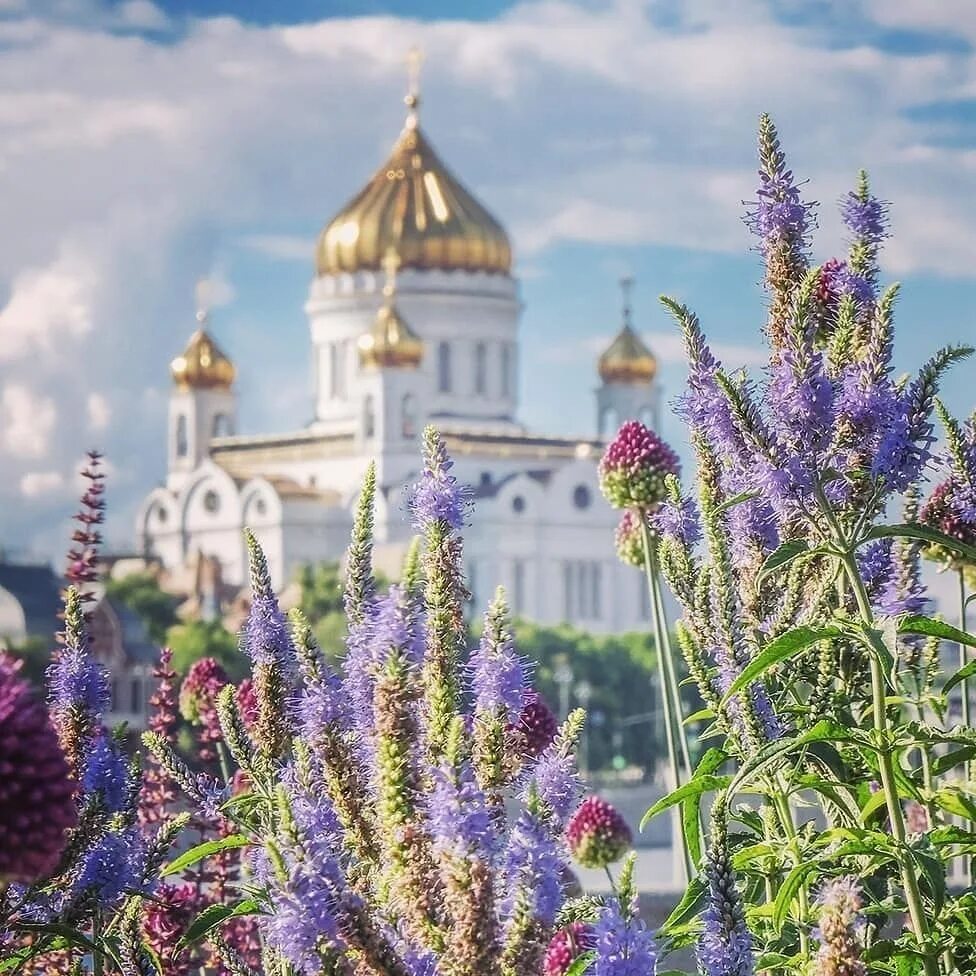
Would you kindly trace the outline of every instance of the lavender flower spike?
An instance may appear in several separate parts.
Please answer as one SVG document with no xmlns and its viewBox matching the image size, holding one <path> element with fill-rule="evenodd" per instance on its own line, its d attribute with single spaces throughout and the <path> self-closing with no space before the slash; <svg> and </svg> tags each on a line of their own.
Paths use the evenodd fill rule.
<svg viewBox="0 0 976 976">
<path fill-rule="evenodd" d="M 697 948 L 698 963 L 704 976 L 753 976 L 755 970 L 752 937 L 746 926 L 742 897 L 737 889 L 727 842 L 725 819 L 726 799 L 723 795 L 716 799 L 711 814 L 711 836 L 705 871 L 708 883 L 708 904 L 703 916 L 703 930 Z"/>
<path fill-rule="evenodd" d="M 525 702 L 526 686 L 525 664 L 515 649 L 513 637 L 508 627 L 508 610 L 503 591 L 500 587 L 486 614 L 482 638 L 470 657 L 469 666 L 476 713 L 500 717 L 505 723 L 514 723 L 518 718 Z"/>
<path fill-rule="evenodd" d="M 435 523 L 441 523 L 447 528 L 457 531 L 464 526 L 470 503 L 470 492 L 468 488 L 460 484 L 450 472 L 454 462 L 449 458 L 443 439 L 433 427 L 427 427 L 423 435 L 424 469 L 420 480 L 414 485 L 409 506 L 414 524 L 418 531 L 426 531 Z"/>
<path fill-rule="evenodd" d="M 65 643 L 47 672 L 51 718 L 73 773 L 80 778 L 83 765 L 83 755 L 101 724 L 101 717 L 110 705 L 110 693 L 107 673 L 103 667 L 90 656 L 89 640 L 82 608 L 82 599 L 76 588 L 70 586 L 65 593 Z"/>
<path fill-rule="evenodd" d="M 593 928 L 593 935 L 596 951 L 596 960 L 592 971 L 594 976 L 652 976 L 656 971 L 656 948 L 653 937 L 637 914 L 634 906 L 623 907 L 615 897 L 602 910 Z"/>
<path fill-rule="evenodd" d="M 859 887 L 855 878 L 845 877 L 826 882 L 821 889 L 818 899 L 821 909 L 820 924 L 816 933 L 821 943 L 815 962 L 814 976 L 866 976 L 867 967 L 861 956 L 863 949 L 860 936 L 863 920 L 860 914 L 863 904 Z"/>
</svg>

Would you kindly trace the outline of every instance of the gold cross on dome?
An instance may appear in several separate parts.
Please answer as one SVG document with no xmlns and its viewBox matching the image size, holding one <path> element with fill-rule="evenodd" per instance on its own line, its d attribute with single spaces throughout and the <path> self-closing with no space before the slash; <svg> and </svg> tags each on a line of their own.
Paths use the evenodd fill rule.
<svg viewBox="0 0 976 976">
<path fill-rule="evenodd" d="M 198 322 L 202 325 L 208 321 L 210 311 L 212 307 L 212 284 L 209 278 L 203 277 L 196 282 L 194 290 L 196 309 L 196 317 Z"/>
<path fill-rule="evenodd" d="M 401 259 L 395 248 L 391 247 L 387 249 L 382 261 L 382 266 L 386 276 L 386 280 L 383 290 L 384 295 L 388 297 L 392 297 L 395 291 L 396 277 L 401 263 Z"/>
<path fill-rule="evenodd" d="M 415 46 L 410 48 L 406 58 L 408 85 L 408 89 L 405 102 L 409 110 L 408 120 L 415 125 L 417 120 L 417 113 L 420 103 L 420 78 L 421 70 L 425 57 L 420 47 Z"/>
</svg>

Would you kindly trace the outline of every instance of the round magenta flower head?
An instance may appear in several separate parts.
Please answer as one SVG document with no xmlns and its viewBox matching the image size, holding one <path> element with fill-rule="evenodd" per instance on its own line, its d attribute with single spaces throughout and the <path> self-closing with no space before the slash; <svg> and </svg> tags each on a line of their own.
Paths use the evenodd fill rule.
<svg viewBox="0 0 976 976">
<path fill-rule="evenodd" d="M 968 520 L 960 514 L 957 498 L 961 493 L 961 487 L 955 476 L 937 485 L 919 512 L 919 522 L 965 544 L 972 546 L 976 545 L 976 523 Z M 944 546 L 933 544 L 925 546 L 923 554 L 934 562 L 942 564 L 946 569 L 975 571 L 976 567 L 971 566 L 965 558 Z"/>
<path fill-rule="evenodd" d="M 633 509 L 627 509 L 623 513 L 620 521 L 615 531 L 615 547 L 619 558 L 626 564 L 640 568 L 644 567 L 645 554 L 643 533 L 641 523 L 642 519 L 646 520 L 646 514 Z"/>
<path fill-rule="evenodd" d="M 678 475 L 680 470 L 677 455 L 656 433 L 637 421 L 629 421 L 622 426 L 607 448 L 599 466 L 600 485 L 604 495 L 613 507 L 649 509 L 657 505 L 666 498 L 666 477 L 670 474 Z"/>
<path fill-rule="evenodd" d="M 213 657 L 204 657 L 195 662 L 189 670 L 182 684 L 179 697 L 179 706 L 182 717 L 192 724 L 212 724 L 216 722 L 215 706 L 217 697 L 221 689 L 228 681 L 227 674 L 219 663 Z"/>
<path fill-rule="evenodd" d="M 552 938 L 546 950 L 543 967 L 543 976 L 563 976 L 578 957 L 595 946 L 595 941 L 592 926 L 586 922 L 574 921 L 559 930 Z"/>
<path fill-rule="evenodd" d="M 585 799 L 570 819 L 566 829 L 566 837 L 571 853 L 578 863 L 587 868 L 603 868 L 620 859 L 631 847 L 632 835 L 629 827 L 616 809 L 598 796 L 592 795 Z"/>
<path fill-rule="evenodd" d="M 235 700 L 241 717 L 248 730 L 254 727 L 258 718 L 259 708 L 255 689 L 251 678 L 245 678 L 238 684 L 235 694 Z"/>
<path fill-rule="evenodd" d="M 537 757 L 554 741 L 559 729 L 559 723 L 555 716 L 543 699 L 535 691 L 528 691 L 525 696 L 523 707 L 518 720 L 511 728 L 519 736 L 519 751 L 525 756 L 531 758 Z"/>
<path fill-rule="evenodd" d="M 55 869 L 65 844 L 66 832 L 76 824 L 77 812 L 73 797 L 75 786 L 69 775 L 69 768 L 46 710 L 34 697 L 27 683 L 17 676 L 18 666 L 9 658 L 0 653 L 0 883 L 12 881 L 31 883 L 49 874 Z"/>
</svg>

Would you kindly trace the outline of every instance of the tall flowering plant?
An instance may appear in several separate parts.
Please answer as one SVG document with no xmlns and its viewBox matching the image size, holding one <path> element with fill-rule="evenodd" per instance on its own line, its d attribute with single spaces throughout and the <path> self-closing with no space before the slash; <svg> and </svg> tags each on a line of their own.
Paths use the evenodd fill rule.
<svg viewBox="0 0 976 976">
<path fill-rule="evenodd" d="M 410 513 L 420 541 L 410 549 L 400 583 L 381 596 L 374 582 L 371 554 L 375 476 L 371 468 L 363 486 L 348 554 L 344 599 L 348 628 L 346 652 L 338 669 L 330 667 L 300 613 L 284 616 L 274 596 L 264 555 L 255 537 L 248 533 L 253 599 L 240 644 L 253 665 L 246 716 L 243 697 L 229 684 L 212 696 L 207 668 L 182 696 L 184 709 L 205 721 L 211 706 L 220 730 L 214 741 L 225 762 L 219 776 L 191 772 L 157 728 L 144 736 L 154 760 L 207 817 L 217 812 L 231 825 L 224 836 L 188 849 L 167 868 L 184 870 L 234 848 L 243 854 L 244 868 L 228 897 L 182 925 L 181 947 L 211 940 L 229 972 L 314 976 L 321 974 L 536 976 L 555 959 L 610 976 L 654 973 L 656 945 L 640 920 L 626 867 L 615 897 L 605 903 L 566 903 L 570 859 L 607 868 L 629 848 L 630 832 L 614 809 L 595 797 L 580 805 L 581 786 L 572 752 L 584 718 L 576 711 L 559 727 L 529 686 L 527 666 L 514 647 L 504 595 L 500 591 L 487 610 L 480 642 L 469 649 L 461 533 L 471 506 L 439 436 L 430 428 L 424 434 L 424 470 L 411 495 Z M 255 917 L 263 947 L 259 968 L 229 944 L 220 927 L 234 917 Z M 585 928 L 584 951 L 567 960 L 572 925 Z"/>
<path fill-rule="evenodd" d="M 847 256 L 816 265 L 809 255 L 814 206 L 803 201 L 770 119 L 763 117 L 759 135 L 760 188 L 747 218 L 765 263 L 769 363 L 760 382 L 720 364 L 689 308 L 665 299 L 684 336 L 689 366 L 688 389 L 677 403 L 697 461 L 694 502 L 669 475 L 665 500 L 651 516 L 659 565 L 683 610 L 677 640 L 720 743 L 706 751 L 690 779 L 648 811 L 648 817 L 679 805 L 684 823 L 703 822 L 704 798 L 711 798 L 709 836 L 686 832 L 698 873 L 662 934 L 665 947 L 696 941 L 700 971 L 709 976 L 744 976 L 761 971 L 802 974 L 919 973 L 934 976 L 972 972 L 972 927 L 959 922 L 974 907 L 971 891 L 953 892 L 946 879 L 976 848 L 976 807 L 967 765 L 976 751 L 976 729 L 949 721 L 949 700 L 975 669 L 968 664 L 949 676 L 939 674 L 938 642 L 948 640 L 972 647 L 976 638 L 933 617 L 918 573 L 921 547 L 934 547 L 960 563 L 973 560 L 972 430 L 944 415 L 951 477 L 918 515 L 920 484 L 938 462 L 933 412 L 941 373 L 972 350 L 953 346 L 934 355 L 915 376 L 897 379 L 892 366 L 896 286 L 881 290 L 877 259 L 888 230 L 887 205 L 872 196 L 865 174 L 840 203 L 850 242 Z M 897 525 L 883 521 L 900 504 L 906 513 Z"/>
</svg>

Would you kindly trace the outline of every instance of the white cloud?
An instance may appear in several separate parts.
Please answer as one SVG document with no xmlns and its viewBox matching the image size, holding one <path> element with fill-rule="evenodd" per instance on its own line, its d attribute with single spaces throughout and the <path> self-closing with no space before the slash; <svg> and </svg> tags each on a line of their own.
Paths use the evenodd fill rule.
<svg viewBox="0 0 976 976">
<path fill-rule="evenodd" d="M 299 236 L 276 234 L 252 234 L 241 237 L 239 244 L 243 247 L 257 253 L 276 260 L 293 261 L 299 261 L 309 264 L 314 251 L 314 241 Z"/>
<path fill-rule="evenodd" d="M 10 0 L 1 1 L 0 54 L 0 209 L 10 233 L 0 235 L 0 461 L 12 494 L 26 475 L 66 469 L 82 444 L 96 433 L 114 458 L 141 458 L 142 465 L 120 464 L 114 516 L 124 521 L 135 497 L 160 475 L 167 361 L 193 327 L 193 284 L 202 274 L 215 273 L 227 303 L 241 265 L 274 275 L 273 262 L 311 262 L 315 232 L 378 165 L 402 121 L 403 52 L 415 41 L 426 50 L 423 121 L 446 161 L 509 227 L 531 274 L 551 274 L 546 262 L 554 247 L 569 241 L 620 247 L 650 244 L 702 252 L 739 252 L 747 246 L 739 202 L 753 194 L 752 126 L 764 108 L 779 116 L 795 171 L 816 176 L 809 194 L 830 204 L 847 188 L 860 164 L 869 164 L 879 194 L 896 202 L 888 266 L 900 274 L 926 271 L 972 278 L 976 242 L 976 152 L 945 147 L 907 110 L 928 102 L 972 97 L 976 90 L 976 56 L 960 46 L 914 58 L 834 40 L 827 29 L 779 24 L 765 0 L 693 0 L 677 5 L 677 27 L 660 27 L 638 0 L 576 5 L 560 0 L 521 3 L 493 21 L 413 21 L 386 15 L 280 27 L 245 25 L 229 16 L 172 23 L 150 2 L 31 0 L 19 20 Z M 972 33 L 972 18 L 949 17 L 952 5 L 866 0 L 862 9 L 886 26 Z M 681 359 L 676 335 L 651 333 L 649 343 L 667 365 Z M 756 348 L 715 345 L 726 364 L 756 364 Z M 10 395 L 42 407 L 11 422 Z M 840 229 L 828 206 L 822 221 L 825 236 L 839 241 Z M 18 514 L 17 525 L 0 525 L 0 540 L 30 524 Z M 595 356 L 609 335 L 591 341 L 578 355 Z"/>
<path fill-rule="evenodd" d="M 108 425 L 111 418 L 111 409 L 108 400 L 104 394 L 97 392 L 93 392 L 88 395 L 86 406 L 89 426 L 96 431 L 103 431 Z"/>
<path fill-rule="evenodd" d="M 58 415 L 53 398 L 33 393 L 26 385 L 12 384 L 5 387 L 0 395 L 0 448 L 16 458 L 42 458 L 49 449 L 49 441 Z"/>
<path fill-rule="evenodd" d="M 83 336 L 92 329 L 92 295 L 95 276 L 92 268 L 82 255 L 62 255 L 48 266 L 23 269 L 13 278 L 10 297 L 0 312 L 0 362 L 51 351 L 62 339 Z"/>
<path fill-rule="evenodd" d="M 26 498 L 32 499 L 55 492 L 64 485 L 64 479 L 62 473 L 55 471 L 29 471 L 22 475 L 19 483 L 20 493 Z"/>
</svg>

